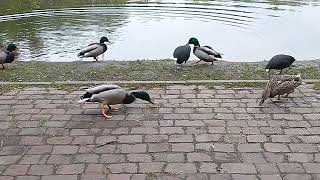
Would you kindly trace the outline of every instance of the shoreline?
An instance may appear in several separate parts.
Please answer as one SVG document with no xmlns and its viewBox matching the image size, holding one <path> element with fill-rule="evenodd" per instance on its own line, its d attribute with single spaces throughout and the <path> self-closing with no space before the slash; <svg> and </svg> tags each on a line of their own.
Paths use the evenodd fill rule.
<svg viewBox="0 0 320 180">
<path fill-rule="evenodd" d="M 208 63 L 201 63 L 194 65 L 194 61 L 188 61 L 186 65 L 176 65 L 175 60 L 141 60 L 139 61 L 107 61 L 99 62 L 85 61 L 63 62 L 48 62 L 32 61 L 28 62 L 20 61 L 16 61 L 10 64 L 5 64 L 6 68 L 0 70 L 0 82 L 9 82 L 9 84 L 0 84 L 0 92 L 34 85 L 25 85 L 29 82 L 51 82 L 50 85 L 43 86 L 71 89 L 79 88 L 80 85 L 74 85 L 66 83 L 58 84 L 54 82 L 70 82 L 74 81 L 95 82 L 93 81 L 102 82 L 139 81 L 135 85 L 128 83 L 128 87 L 143 87 L 147 81 L 153 82 L 156 81 L 180 81 L 189 83 L 193 81 L 213 81 L 206 84 L 218 84 L 213 80 L 268 80 L 265 70 L 266 61 L 260 62 L 233 62 L 217 61 L 212 65 Z M 317 80 L 320 79 L 320 60 L 313 60 L 309 61 L 298 61 L 294 62 L 293 67 L 289 70 L 284 70 L 283 74 L 301 74 L 303 79 Z M 263 87 L 266 81 L 256 82 L 251 82 L 231 82 L 217 83 L 232 87 Z M 271 70 L 270 75 L 279 73 L 279 71 Z M 10 82 L 17 82 L 23 84 L 10 84 Z M 81 83 L 82 86 L 86 83 Z"/>
<path fill-rule="evenodd" d="M 188 61 L 187 64 L 177 65 L 174 60 L 166 59 L 164 60 L 150 60 L 128 61 L 97 61 L 99 62 L 89 61 L 59 62 L 29 61 L 16 61 L 9 64 L 5 64 L 6 69 L 0 69 L 0 81 L 18 82 L 69 81 L 162 81 L 193 80 L 264 80 L 268 78 L 264 69 L 268 61 L 254 62 L 236 62 L 218 61 L 213 64 L 202 62 L 195 64 L 196 61 Z M 291 69 L 285 69 L 282 74 L 302 74 L 303 79 L 320 79 L 320 59 L 318 60 L 300 61 L 296 61 L 292 64 Z M 269 74 L 278 74 L 279 70 L 271 70 Z"/>
<path fill-rule="evenodd" d="M 147 59 L 127 60 L 110 60 L 98 61 L 98 63 L 113 64 L 120 64 L 132 62 L 157 62 L 164 61 L 171 62 L 175 62 L 175 60 L 173 59 L 167 58 L 169 59 Z M 84 60 L 66 61 L 39 61 L 33 60 L 25 61 L 17 60 L 13 63 L 33 63 L 31 62 L 38 63 L 97 63 L 91 59 L 93 58 L 84 58 Z M 215 62 L 215 63 L 219 63 L 244 64 L 265 64 L 270 60 L 256 61 L 229 61 L 222 59 L 220 60 Z M 303 65 L 316 64 L 320 66 L 320 57 L 319 59 L 317 58 L 318 59 L 302 60 L 297 60 L 292 64 Z M 188 59 L 187 64 L 189 64 L 199 61 L 197 60 L 189 60 Z M 203 61 L 202 64 L 205 64 Z M 209 64 L 210 66 L 210 63 L 206 63 Z"/>
</svg>

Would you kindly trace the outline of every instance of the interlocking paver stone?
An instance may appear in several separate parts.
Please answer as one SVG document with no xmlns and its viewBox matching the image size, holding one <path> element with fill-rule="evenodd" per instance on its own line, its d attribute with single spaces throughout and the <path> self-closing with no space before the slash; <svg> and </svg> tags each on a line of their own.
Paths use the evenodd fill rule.
<svg viewBox="0 0 320 180">
<path fill-rule="evenodd" d="M 174 174 L 186 174 L 193 173 L 197 172 L 196 165 L 193 163 L 168 163 L 168 164 L 165 169 L 165 173 L 166 172 Z"/>
<path fill-rule="evenodd" d="M 285 173 L 301 173 L 305 172 L 305 171 L 301 165 L 302 164 L 294 163 L 279 163 L 277 164 L 280 170 L 280 172 Z"/>
<path fill-rule="evenodd" d="M 240 174 L 255 174 L 257 172 L 254 165 L 249 163 L 223 163 L 221 166 L 221 170 L 223 173 Z"/>
<path fill-rule="evenodd" d="M 49 175 L 53 173 L 54 167 L 53 165 L 32 165 L 28 172 L 29 175 Z"/>
<path fill-rule="evenodd" d="M 27 173 L 29 166 L 30 165 L 10 165 L 6 171 L 5 170 L 4 175 L 12 175 L 10 176 L 25 175 Z"/>
<path fill-rule="evenodd" d="M 285 174 L 283 178 L 283 180 L 311 180 L 311 175 L 307 174 Z M 314 180 L 318 179 L 316 178 L 314 178 Z"/>
<path fill-rule="evenodd" d="M 59 174 L 81 174 L 84 170 L 84 164 L 70 164 L 66 165 L 60 165 L 57 170 L 56 173 Z"/>
<path fill-rule="evenodd" d="M 263 90 L 256 88 L 250 88 L 230 89 L 220 86 L 210 89 L 204 85 L 177 85 L 146 89 L 157 104 L 151 107 L 144 102 L 139 100 L 114 113 L 112 118 L 107 120 L 101 116 L 98 103 L 75 103 L 83 91 L 68 92 L 53 89 L 35 88 L 0 94 L 0 180 L 143 180 L 147 179 L 172 180 L 252 180 L 313 180 L 320 179 L 320 124 L 319 119 L 320 115 L 319 90 L 313 90 L 311 85 L 303 84 L 291 96 L 288 101 L 285 97 L 276 105 L 268 100 L 261 108 L 257 104 Z"/>
<path fill-rule="evenodd" d="M 165 163 L 163 162 L 153 162 L 151 163 L 139 163 L 139 172 L 142 173 L 151 173 L 162 172 L 162 169 Z"/>
<path fill-rule="evenodd" d="M 112 174 L 113 173 L 137 173 L 137 168 L 138 168 L 137 164 L 133 163 L 120 163 L 116 164 L 109 164 L 108 167 Z"/>
</svg>

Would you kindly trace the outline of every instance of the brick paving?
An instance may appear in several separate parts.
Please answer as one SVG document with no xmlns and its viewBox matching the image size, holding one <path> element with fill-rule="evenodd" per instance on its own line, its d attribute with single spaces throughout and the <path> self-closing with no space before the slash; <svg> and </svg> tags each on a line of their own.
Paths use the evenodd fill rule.
<svg viewBox="0 0 320 180">
<path fill-rule="evenodd" d="M 113 119 L 105 120 L 100 113 L 99 104 L 80 104 L 76 102 L 83 91 L 78 91 L 70 93 L 53 89 L 33 88 L 11 92 L 0 95 L 0 128 L 1 138 L 0 161 L 0 180 L 151 180 L 155 179 L 172 180 L 282 180 L 315 180 L 320 179 L 320 92 L 313 89 L 311 84 L 300 86 L 296 92 L 289 99 L 285 99 L 280 103 L 272 103 L 268 99 L 262 108 L 257 106 L 257 101 L 261 95 L 262 89 L 225 89 L 221 86 L 214 89 L 209 89 L 204 86 L 188 85 L 190 86 L 175 85 L 147 90 L 158 104 L 152 105 L 139 100 L 133 104 L 123 107 L 121 111 L 113 114 Z M 102 145 L 112 141 L 116 141 L 110 144 Z"/>
</svg>

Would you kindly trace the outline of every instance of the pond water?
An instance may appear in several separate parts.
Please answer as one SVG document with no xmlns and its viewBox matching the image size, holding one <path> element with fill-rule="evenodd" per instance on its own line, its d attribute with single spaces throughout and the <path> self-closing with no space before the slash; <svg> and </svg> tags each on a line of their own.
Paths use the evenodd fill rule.
<svg viewBox="0 0 320 180">
<path fill-rule="evenodd" d="M 79 60 L 76 55 L 80 49 L 93 42 L 98 42 L 101 36 L 107 36 L 112 43 L 104 56 L 104 60 L 127 60 L 172 58 L 173 51 L 177 46 L 186 44 L 190 37 L 195 37 L 199 40 L 201 45 L 209 45 L 219 52 L 223 53 L 225 61 L 258 61 L 269 60 L 273 55 L 281 53 L 291 54 L 299 60 L 319 59 L 320 25 L 317 19 L 320 18 L 320 0 L 217 0 L 213 1 L 203 0 L 153 0 L 149 1 L 99 0 L 0 0 L 0 43 L 14 42 L 19 45 L 21 53 L 20 60 L 52 61 L 56 62 L 67 61 L 75 61 Z M 192 54 L 191 59 L 197 59 Z"/>
</svg>

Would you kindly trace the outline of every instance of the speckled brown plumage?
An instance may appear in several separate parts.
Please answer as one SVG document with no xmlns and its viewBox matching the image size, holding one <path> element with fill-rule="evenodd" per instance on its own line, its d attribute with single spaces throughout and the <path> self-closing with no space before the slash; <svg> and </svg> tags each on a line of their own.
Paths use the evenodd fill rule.
<svg viewBox="0 0 320 180">
<path fill-rule="evenodd" d="M 271 78 L 264 91 L 263 90 L 262 98 L 259 104 L 261 106 L 268 97 L 272 98 L 278 95 L 278 100 L 280 99 L 280 95 L 282 95 L 286 94 L 286 98 L 290 93 L 294 92 L 294 89 L 303 83 L 300 75 L 279 75 L 271 77 Z"/>
</svg>

